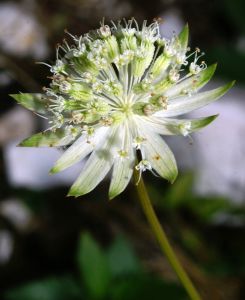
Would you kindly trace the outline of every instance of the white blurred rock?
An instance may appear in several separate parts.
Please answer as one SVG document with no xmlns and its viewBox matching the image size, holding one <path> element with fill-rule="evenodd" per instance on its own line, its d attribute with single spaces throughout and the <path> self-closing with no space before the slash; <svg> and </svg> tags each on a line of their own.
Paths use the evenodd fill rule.
<svg viewBox="0 0 245 300">
<path fill-rule="evenodd" d="M 170 38 L 173 36 L 173 33 L 179 33 L 182 29 L 184 26 L 184 22 L 180 15 L 180 14 L 177 10 L 172 9 L 168 10 L 161 16 L 163 22 L 164 23 L 160 24 L 160 32 L 163 37 Z"/>
<path fill-rule="evenodd" d="M 21 56 L 25 56 L 29 55 L 37 59 L 41 59 L 46 57 L 48 52 L 48 47 L 45 35 L 44 28 L 39 24 L 35 18 L 35 16 L 28 12 L 26 7 L 20 4 L 15 3 L 8 1 L 10 2 L 0 3 L 0 46 L 4 51 L 14 55 Z"/>
<path fill-rule="evenodd" d="M 0 230 L 0 264 L 6 264 L 9 260 L 13 252 L 14 241 L 9 231 L 5 230 Z"/>
<path fill-rule="evenodd" d="M 13 224 L 14 224 L 17 229 L 24 231 L 24 230 L 28 230 L 32 220 L 32 215 L 29 209 L 25 206 L 23 202 L 22 202 L 17 199 L 12 198 L 10 199 L 6 199 L 0 202 L 0 215 L 1 215 L 7 219 Z"/>
<path fill-rule="evenodd" d="M 7 167 L 7 175 L 10 182 L 13 186 L 18 187 L 28 187 L 34 189 L 43 189 L 48 188 L 54 186 L 66 186 L 72 184 L 75 180 L 81 170 L 83 164 L 79 163 L 72 167 L 60 173 L 53 175 L 49 175 L 49 170 L 51 169 L 55 162 L 61 156 L 62 152 L 56 149 L 52 148 L 41 148 L 15 147 L 18 142 L 7 144 L 4 150 L 5 159 Z"/>
<path fill-rule="evenodd" d="M 205 134 L 197 135 L 197 142 L 199 146 L 199 180 L 197 187 L 197 191 L 201 193 L 217 193 L 229 197 L 234 200 L 245 200 L 245 142 L 244 138 L 245 130 L 245 105 L 244 101 L 245 95 L 245 90 L 240 89 L 235 87 L 221 100 L 211 106 L 202 109 L 205 114 L 219 113 L 219 116 L 215 123 L 206 128 Z"/>
<path fill-rule="evenodd" d="M 56 161 L 61 155 L 63 151 L 52 148 L 39 148 L 17 147 L 20 141 L 33 134 L 35 118 L 39 118 L 31 112 L 21 106 L 17 106 L 0 119 L 0 143 L 3 147 L 7 175 L 10 182 L 15 187 L 44 188 L 61 185 L 70 185 L 76 178 L 81 170 L 82 164 L 78 164 L 65 171 L 55 175 L 48 175 L 49 171 Z"/>
<path fill-rule="evenodd" d="M 0 118 L 0 145 L 3 145 L 15 139 L 23 136 L 24 137 L 29 136 L 33 130 L 34 126 L 34 114 L 20 106 L 17 106 L 5 114 Z"/>
<path fill-rule="evenodd" d="M 240 201 L 245 200 L 245 142 L 244 138 L 245 132 L 245 104 L 244 100 L 245 96 L 245 90 L 235 86 L 224 96 L 218 101 L 194 112 L 189 115 L 192 117 L 198 117 L 219 114 L 218 118 L 208 126 L 200 131 L 192 135 L 193 139 L 192 145 L 187 138 L 184 140 L 180 138 L 171 138 L 170 141 L 173 150 L 176 155 L 179 166 L 183 169 L 192 169 L 197 175 L 195 185 L 196 192 L 200 194 L 209 194 L 222 195 L 228 197 L 232 200 Z"/>
<path fill-rule="evenodd" d="M 238 50 L 244 53 L 245 51 L 245 35 L 242 36 L 238 38 L 236 47 L 237 49 Z"/>
<path fill-rule="evenodd" d="M 217 224 L 218 225 L 223 224 L 221 225 L 226 225 L 230 227 L 241 227 L 245 226 L 245 220 L 243 216 L 233 215 L 232 215 L 228 213 L 217 213 L 213 219 L 213 223 Z"/>
<path fill-rule="evenodd" d="M 10 75 L 9 75 L 7 71 L 0 71 L 0 87 L 9 85 L 11 83 L 12 79 Z"/>
</svg>

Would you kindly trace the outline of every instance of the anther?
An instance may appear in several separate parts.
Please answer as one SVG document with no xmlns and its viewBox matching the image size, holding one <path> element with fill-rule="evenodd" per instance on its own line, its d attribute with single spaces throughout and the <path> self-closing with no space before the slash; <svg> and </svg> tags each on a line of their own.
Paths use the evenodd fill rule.
<svg viewBox="0 0 245 300">
<path fill-rule="evenodd" d="M 151 104 L 147 104 L 143 107 L 143 111 L 146 116 L 149 116 L 153 114 L 154 112 L 154 108 Z"/>
</svg>

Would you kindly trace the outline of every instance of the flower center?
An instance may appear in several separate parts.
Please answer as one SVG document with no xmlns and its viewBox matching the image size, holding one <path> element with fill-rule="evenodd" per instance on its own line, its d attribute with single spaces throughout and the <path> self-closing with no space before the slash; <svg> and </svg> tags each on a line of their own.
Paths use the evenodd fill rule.
<svg viewBox="0 0 245 300">
<path fill-rule="evenodd" d="M 127 101 L 125 101 L 125 102 L 120 108 L 121 111 L 127 116 L 128 116 L 132 115 L 133 111 L 132 106 L 133 108 L 132 103 L 127 103 Z"/>
</svg>

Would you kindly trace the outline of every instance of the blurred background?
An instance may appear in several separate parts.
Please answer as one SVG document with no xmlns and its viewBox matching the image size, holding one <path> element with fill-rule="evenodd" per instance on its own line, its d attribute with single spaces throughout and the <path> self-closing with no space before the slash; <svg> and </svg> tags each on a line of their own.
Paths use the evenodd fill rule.
<svg viewBox="0 0 245 300">
<path fill-rule="evenodd" d="M 22 1 L 0 1 L 0 83 L 1 96 L 0 107 L 0 300 L 83 300 L 188 299 L 167 261 L 161 254 L 157 245 L 140 210 L 133 184 L 121 195 L 110 203 L 107 198 L 108 184 L 106 180 L 89 195 L 76 199 L 65 197 L 69 186 L 79 173 L 81 164 L 59 174 L 51 176 L 47 173 L 61 153 L 55 149 L 17 148 L 18 141 L 43 129 L 42 119 L 16 104 L 9 94 L 21 92 L 39 92 L 48 82 L 49 69 L 34 63 L 39 61 L 52 62 L 55 58 L 55 47 L 64 37 L 64 28 L 68 29 L 71 33 L 79 35 L 97 27 L 104 16 L 106 21 L 134 17 L 140 22 L 145 19 L 162 18 L 161 30 L 163 35 L 169 37 L 175 32 L 179 32 L 187 21 L 190 27 L 190 46 L 201 48 L 206 54 L 206 62 L 211 63 L 218 62 L 218 70 L 209 88 L 236 79 L 236 86 L 218 102 L 196 112 L 192 116 L 220 114 L 219 118 L 207 128 L 189 138 L 179 137 L 168 138 L 168 142 L 176 155 L 180 170 L 180 174 L 175 184 L 171 185 L 160 179 L 146 174 L 146 183 L 160 219 L 181 261 L 205 300 L 233 300 L 245 299 L 245 131 L 245 2 L 241 0 L 134 0 L 24 0 Z"/>
</svg>

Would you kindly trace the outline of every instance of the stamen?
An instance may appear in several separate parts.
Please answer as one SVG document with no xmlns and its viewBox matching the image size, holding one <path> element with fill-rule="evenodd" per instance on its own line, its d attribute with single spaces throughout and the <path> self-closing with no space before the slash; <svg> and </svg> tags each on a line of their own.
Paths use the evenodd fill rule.
<svg viewBox="0 0 245 300">
<path fill-rule="evenodd" d="M 150 161 L 148 161 L 144 159 L 145 160 L 141 160 L 135 167 L 136 170 L 139 171 L 139 177 L 136 183 L 137 186 L 138 184 L 139 183 L 141 179 L 142 173 L 143 172 L 147 170 L 151 170 L 150 171 L 152 170 L 151 164 L 148 162 Z"/>
</svg>

